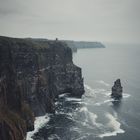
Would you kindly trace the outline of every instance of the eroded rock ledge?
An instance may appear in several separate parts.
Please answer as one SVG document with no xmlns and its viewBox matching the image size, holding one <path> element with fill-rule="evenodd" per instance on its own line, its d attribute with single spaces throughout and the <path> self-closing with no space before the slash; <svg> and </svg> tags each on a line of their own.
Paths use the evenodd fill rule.
<svg viewBox="0 0 140 140">
<path fill-rule="evenodd" d="M 37 116 L 45 114 L 47 112 L 55 112 L 55 106 L 54 102 L 58 95 L 67 92 L 71 93 L 71 96 L 81 97 L 84 92 L 83 79 L 81 73 L 81 69 L 73 64 L 72 59 L 72 53 L 70 48 L 68 48 L 66 44 L 58 41 L 46 41 L 42 42 L 25 39 L 19 39 L 4 37 L 0 37 L 0 139 L 5 140 L 21 140 L 25 138 L 27 131 L 33 130 L 34 115 Z"/>
</svg>

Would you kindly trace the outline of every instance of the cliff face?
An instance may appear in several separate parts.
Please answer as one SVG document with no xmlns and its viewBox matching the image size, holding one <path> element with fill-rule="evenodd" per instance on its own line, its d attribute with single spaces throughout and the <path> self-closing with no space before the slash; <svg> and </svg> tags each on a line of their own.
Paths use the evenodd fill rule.
<svg viewBox="0 0 140 140">
<path fill-rule="evenodd" d="M 23 100 L 21 86 L 18 81 L 16 74 L 16 72 L 14 66 L 14 62 L 12 56 L 11 48 L 9 44 L 8 46 L 6 40 L 0 39 L 0 140 L 20 140 L 24 139 L 26 135 L 26 131 L 28 131 L 33 130 L 34 126 L 33 124 L 34 120 L 34 116 L 27 103 Z"/>
<path fill-rule="evenodd" d="M 81 97 L 84 92 L 83 80 L 81 74 L 81 69 L 73 64 L 72 59 L 72 53 L 70 48 L 68 48 L 66 44 L 58 41 L 49 41 L 41 42 L 25 39 L 17 39 L 2 37 L 0 37 L 0 111 L 0 139 L 5 140 L 16 140 L 16 134 L 20 136 L 20 140 L 22 140 L 25 135 L 26 131 L 33 129 L 33 122 L 34 120 L 32 112 L 37 116 L 45 114 L 47 112 L 54 112 L 55 110 L 54 102 L 58 95 L 67 92 L 71 93 L 71 96 Z M 4 118 L 8 118 L 8 115 L 13 116 L 10 120 L 4 120 Z M 17 121 L 13 120 L 14 117 L 17 116 Z M 7 113 L 3 113 L 4 109 Z M 7 133 L 9 133 L 9 137 L 7 137 Z M 5 116 L 1 115 L 4 114 Z M 14 130 L 11 129 L 14 128 Z"/>
</svg>

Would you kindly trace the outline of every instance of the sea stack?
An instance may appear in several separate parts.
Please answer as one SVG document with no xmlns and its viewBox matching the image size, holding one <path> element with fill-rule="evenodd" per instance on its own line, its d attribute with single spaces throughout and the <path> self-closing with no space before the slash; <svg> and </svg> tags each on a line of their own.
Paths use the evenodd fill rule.
<svg viewBox="0 0 140 140">
<path fill-rule="evenodd" d="M 112 88 L 112 92 L 111 97 L 117 99 L 118 99 L 122 98 L 123 86 L 122 88 L 120 79 L 117 79 L 114 83 L 113 87 Z"/>
</svg>

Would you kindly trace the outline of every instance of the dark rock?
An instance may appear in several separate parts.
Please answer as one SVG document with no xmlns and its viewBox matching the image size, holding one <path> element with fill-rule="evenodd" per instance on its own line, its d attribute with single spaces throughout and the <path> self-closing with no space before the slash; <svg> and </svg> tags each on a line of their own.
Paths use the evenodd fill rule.
<svg viewBox="0 0 140 140">
<path fill-rule="evenodd" d="M 118 79 L 114 82 L 114 86 L 112 88 L 112 92 L 111 97 L 116 98 L 114 99 L 118 99 L 122 98 L 123 86 L 122 88 L 120 79 Z"/>
<path fill-rule="evenodd" d="M 33 113 L 30 108 L 30 107 L 26 105 L 26 108 L 25 105 L 24 100 L 22 96 L 22 92 L 23 92 L 18 81 L 16 73 L 16 70 L 14 66 L 14 62 L 13 60 L 11 48 L 5 43 L 9 43 L 4 40 L 5 39 L 0 39 L 0 140 L 21 140 L 25 139 L 26 133 L 28 130 L 28 127 L 30 127 L 29 129 L 32 130 L 33 130 L 34 121 L 34 117 Z"/>
</svg>

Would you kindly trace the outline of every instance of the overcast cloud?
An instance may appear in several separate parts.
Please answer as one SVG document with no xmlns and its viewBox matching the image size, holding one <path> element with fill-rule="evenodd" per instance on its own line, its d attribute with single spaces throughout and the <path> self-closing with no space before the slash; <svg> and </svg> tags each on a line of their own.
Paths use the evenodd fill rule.
<svg viewBox="0 0 140 140">
<path fill-rule="evenodd" d="M 126 43 L 140 43 L 140 0 L 0 0 L 0 35 L 3 35 L 17 37 L 36 37 L 53 38 L 57 37 L 61 39 L 85 40 L 109 42 Z"/>
</svg>

